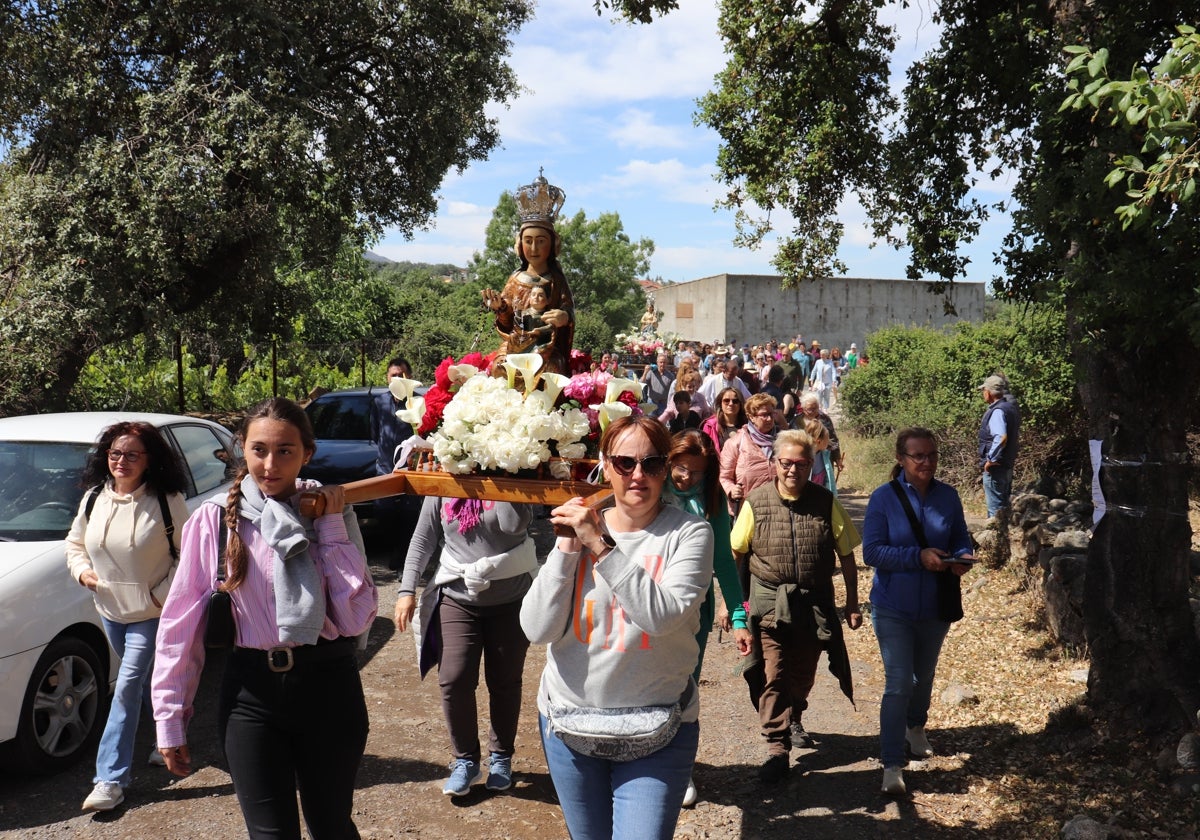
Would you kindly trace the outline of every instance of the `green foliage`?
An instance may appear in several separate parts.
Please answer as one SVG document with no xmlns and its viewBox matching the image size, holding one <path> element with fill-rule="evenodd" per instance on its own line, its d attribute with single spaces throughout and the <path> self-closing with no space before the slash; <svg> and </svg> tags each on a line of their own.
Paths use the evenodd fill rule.
<svg viewBox="0 0 1200 840">
<path fill-rule="evenodd" d="M 235 341 L 285 334 L 310 303 L 304 285 L 289 282 L 299 272 L 336 276 L 339 249 L 390 226 L 409 233 L 431 217 L 444 173 L 485 158 L 500 138 L 484 106 L 516 94 L 516 78 L 505 61 L 511 35 L 532 12 L 527 0 L 377 2 L 296 0 L 251 4 L 230 1 L 134 0 L 122 3 L 11 4 L 0 15 L 0 262 L 6 291 L 0 298 L 0 382 L 50 381 L 27 399 L 35 406 L 61 404 L 93 349 L 171 324 L 174 328 L 218 331 Z M 346 319 L 333 312 L 319 331 L 348 331 Z M 0 389 L 0 406 L 19 398 Z M 36 360 L 22 350 L 39 347 Z"/>
<path fill-rule="evenodd" d="M 1075 374 L 1062 311 L 1048 306 L 1010 305 L 1002 307 L 996 317 L 980 324 L 962 322 L 946 332 L 923 328 L 888 327 L 869 336 L 870 364 L 845 377 L 840 392 L 846 418 L 862 435 L 890 438 L 904 426 L 917 425 L 935 430 L 942 442 L 944 470 L 956 471 L 962 486 L 970 486 L 977 475 L 975 459 L 976 436 L 983 407 L 979 387 L 986 376 L 999 372 L 1005 374 L 1023 412 L 1023 448 L 1036 452 L 1077 451 L 1082 439 L 1081 416 L 1074 393 Z M 1023 467 L 1030 472 L 1038 471 L 1037 458 L 1026 458 Z"/>
<path fill-rule="evenodd" d="M 1142 141 L 1140 151 L 1119 156 L 1104 182 L 1111 189 L 1123 186 L 1130 203 L 1118 206 L 1115 211 L 1123 227 L 1170 224 L 1176 204 L 1192 201 L 1200 172 L 1200 150 L 1195 141 L 1197 126 L 1195 114 L 1200 101 L 1200 34 L 1192 26 L 1179 26 L 1167 54 L 1151 69 L 1136 65 L 1127 79 L 1113 79 L 1107 68 L 1108 50 L 1069 44 L 1063 51 L 1072 56 L 1066 68 L 1070 93 L 1062 103 L 1061 110 L 1102 112 L 1114 127 L 1122 128 Z"/>
<path fill-rule="evenodd" d="M 590 353 L 598 359 L 598 354 L 616 346 L 615 336 L 616 332 L 608 321 L 599 313 L 586 311 L 577 313 L 577 317 L 574 344 L 577 349 Z"/>
</svg>

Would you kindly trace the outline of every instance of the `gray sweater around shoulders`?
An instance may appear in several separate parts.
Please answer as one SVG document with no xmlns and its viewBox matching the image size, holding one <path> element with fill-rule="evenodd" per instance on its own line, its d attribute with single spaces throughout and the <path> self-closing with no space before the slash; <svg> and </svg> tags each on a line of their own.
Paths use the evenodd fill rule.
<svg viewBox="0 0 1200 840">
<path fill-rule="evenodd" d="M 448 520 L 447 505 L 452 499 L 428 496 L 423 503 L 416 528 L 410 543 L 399 590 L 399 594 L 414 594 L 425 568 L 437 552 L 440 537 L 446 543 L 443 552 L 447 552 L 461 564 L 468 564 L 481 558 L 499 555 L 512 550 L 526 540 L 533 513 L 533 506 L 498 502 L 484 501 L 479 524 L 466 534 L 460 534 L 458 519 Z M 493 580 L 488 588 L 476 594 L 469 593 L 465 583 L 461 578 L 443 586 L 445 594 L 461 603 L 479 606 L 493 606 L 520 601 L 530 587 L 533 575 L 525 573 L 512 577 Z"/>
</svg>

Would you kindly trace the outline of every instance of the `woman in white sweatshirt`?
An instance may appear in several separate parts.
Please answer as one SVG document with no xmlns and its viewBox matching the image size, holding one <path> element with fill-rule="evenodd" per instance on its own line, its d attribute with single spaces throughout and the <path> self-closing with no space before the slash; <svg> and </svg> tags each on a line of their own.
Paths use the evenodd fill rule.
<svg viewBox="0 0 1200 840">
<path fill-rule="evenodd" d="M 560 537 L 524 600 L 519 618 L 530 641 L 549 645 L 537 699 L 543 749 L 572 840 L 592 840 L 631 837 L 666 840 L 672 837 L 698 747 L 698 698 L 692 674 L 698 658 L 699 613 L 713 575 L 713 530 L 706 520 L 662 502 L 671 440 L 663 424 L 645 415 L 618 419 L 607 428 L 600 443 L 605 475 L 613 490 L 615 506 L 600 513 L 575 499 L 551 511 L 555 528 L 570 528 L 574 535 Z"/>
<path fill-rule="evenodd" d="M 177 458 L 157 428 L 147 423 L 125 421 L 105 428 L 81 476 L 86 491 L 67 538 L 67 561 L 72 578 L 92 591 L 108 638 L 121 663 L 115 693 L 99 747 L 94 788 L 82 805 L 85 811 L 109 811 L 121 803 L 132 775 L 132 753 L 142 705 L 149 706 L 149 680 L 153 669 L 156 633 L 160 614 L 177 566 L 180 531 L 189 513 L 183 496 L 187 481 Z M 150 763 L 162 764 L 155 750 Z"/>
</svg>

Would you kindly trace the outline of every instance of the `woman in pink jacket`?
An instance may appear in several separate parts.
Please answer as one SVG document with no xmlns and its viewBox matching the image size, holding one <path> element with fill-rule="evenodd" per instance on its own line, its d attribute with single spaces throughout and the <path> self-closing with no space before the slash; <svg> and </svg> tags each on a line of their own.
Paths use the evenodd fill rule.
<svg viewBox="0 0 1200 840">
<path fill-rule="evenodd" d="M 731 513 L 735 514 L 740 502 L 755 488 L 774 479 L 774 471 L 770 461 L 775 436 L 778 432 L 777 419 L 777 403 L 774 397 L 764 393 L 760 393 L 748 398 L 745 407 L 748 422 L 731 438 L 721 450 L 720 459 L 720 482 L 730 502 Z"/>
</svg>

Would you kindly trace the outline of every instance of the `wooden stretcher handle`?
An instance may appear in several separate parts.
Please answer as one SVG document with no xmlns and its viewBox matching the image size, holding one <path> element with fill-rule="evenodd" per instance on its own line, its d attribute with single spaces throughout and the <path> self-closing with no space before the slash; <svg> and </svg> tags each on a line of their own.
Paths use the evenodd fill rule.
<svg viewBox="0 0 1200 840">
<path fill-rule="evenodd" d="M 598 512 L 615 504 L 615 498 L 611 488 L 605 488 L 589 496 L 584 499 L 585 507 Z M 573 528 L 555 525 L 554 528 L 555 535 L 561 537 L 574 537 L 575 533 Z"/>
<path fill-rule="evenodd" d="M 407 479 L 401 471 L 365 479 L 342 485 L 348 505 L 405 493 L 408 489 Z M 307 491 L 301 494 L 299 509 L 302 515 L 314 519 L 324 514 L 325 500 L 319 492 Z"/>
</svg>

